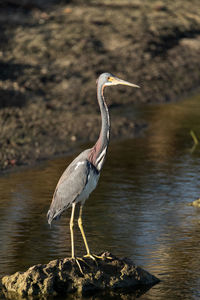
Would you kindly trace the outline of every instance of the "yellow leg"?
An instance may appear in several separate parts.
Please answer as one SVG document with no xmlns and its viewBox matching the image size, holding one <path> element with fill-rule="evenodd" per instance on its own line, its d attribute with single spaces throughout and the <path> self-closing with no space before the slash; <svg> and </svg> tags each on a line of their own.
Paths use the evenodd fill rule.
<svg viewBox="0 0 200 300">
<path fill-rule="evenodd" d="M 87 254 L 84 257 L 93 259 L 96 263 L 96 260 L 94 256 L 92 255 L 91 255 L 89 247 L 87 241 L 84 231 L 82 223 L 82 213 L 83 207 L 81 204 L 80 209 L 78 221 L 78 225 L 80 229 L 83 239 L 86 249 Z"/>
<path fill-rule="evenodd" d="M 78 225 L 80 229 L 83 239 L 86 249 L 88 257 L 89 256 L 91 255 L 90 252 L 86 237 L 84 231 L 82 223 L 82 211 L 83 207 L 81 204 L 80 209 L 78 221 Z"/>
<path fill-rule="evenodd" d="M 72 260 L 73 258 L 76 262 L 79 268 L 80 272 L 84 275 L 83 271 L 78 260 L 75 256 L 74 247 L 74 235 L 73 231 L 74 223 L 74 219 L 75 205 L 77 204 L 73 203 L 72 205 L 72 209 L 70 221 L 70 226 L 71 240 L 71 244 Z"/>
<path fill-rule="evenodd" d="M 96 263 L 96 258 L 101 259 L 103 259 L 103 257 L 95 255 L 92 255 L 90 252 L 90 251 L 87 241 L 84 231 L 82 223 L 82 213 L 83 207 L 81 204 L 80 209 L 78 221 L 78 225 L 80 229 L 84 242 L 86 249 L 87 253 L 84 257 L 93 259 Z M 106 257 L 109 258 L 111 257 Z"/>
<path fill-rule="evenodd" d="M 74 253 L 74 230 L 73 232 L 74 224 L 74 216 L 75 208 L 76 204 L 74 202 L 72 205 L 72 210 L 70 222 L 70 226 L 71 240 L 71 246 L 72 254 L 72 258 L 75 258 Z"/>
<path fill-rule="evenodd" d="M 72 258 L 75 258 L 74 251 L 74 235 L 73 231 L 74 223 L 74 219 L 75 205 L 77 204 L 73 203 L 72 205 L 72 209 L 70 222 L 70 226 L 71 240 L 71 248 Z"/>
</svg>

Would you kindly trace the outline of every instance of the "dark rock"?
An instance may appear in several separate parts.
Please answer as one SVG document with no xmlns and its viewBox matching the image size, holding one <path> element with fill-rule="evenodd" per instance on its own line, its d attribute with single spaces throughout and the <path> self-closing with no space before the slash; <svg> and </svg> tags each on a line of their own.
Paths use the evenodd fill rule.
<svg viewBox="0 0 200 300">
<path fill-rule="evenodd" d="M 118 290 L 122 291 L 132 289 L 136 290 L 140 287 L 149 287 L 159 282 L 159 279 L 137 266 L 130 260 L 126 258 L 120 259 L 110 253 L 106 252 L 101 255 L 103 259 L 96 258 L 96 262 L 89 258 L 78 259 L 83 272 L 82 274 L 76 261 L 70 258 L 59 259 L 52 261 L 45 265 L 39 264 L 31 267 L 25 272 L 17 272 L 12 275 L 3 277 L 2 282 L 5 294 L 10 292 L 14 295 L 29 296 L 54 295 L 73 293 L 86 294 L 104 290 Z"/>
<path fill-rule="evenodd" d="M 193 206 L 197 208 L 200 208 L 200 197 L 199 199 L 192 201 L 194 202 L 189 203 L 190 206 Z"/>
</svg>

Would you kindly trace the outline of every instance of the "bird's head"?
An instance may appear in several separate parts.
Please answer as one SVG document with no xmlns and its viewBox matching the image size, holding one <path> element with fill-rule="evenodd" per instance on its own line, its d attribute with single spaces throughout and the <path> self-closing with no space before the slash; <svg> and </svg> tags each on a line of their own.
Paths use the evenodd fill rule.
<svg viewBox="0 0 200 300">
<path fill-rule="evenodd" d="M 133 87 L 140 88 L 139 86 L 124 80 L 120 79 L 112 74 L 110 73 L 102 73 L 99 77 L 97 81 L 100 84 L 105 87 L 107 86 L 118 85 L 127 85 Z"/>
</svg>

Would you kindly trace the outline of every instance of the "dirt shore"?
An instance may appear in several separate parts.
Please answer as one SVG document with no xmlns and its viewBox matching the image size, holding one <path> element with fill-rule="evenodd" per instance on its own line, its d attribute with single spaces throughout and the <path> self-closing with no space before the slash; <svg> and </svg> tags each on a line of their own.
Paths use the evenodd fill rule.
<svg viewBox="0 0 200 300">
<path fill-rule="evenodd" d="M 113 107 L 128 105 L 136 101 L 145 102 L 165 102 L 180 98 L 200 86 L 200 11 L 199 0 L 186 1 L 182 0 L 172 1 L 135 1 L 86 1 L 73 1 L 56 5 L 51 1 L 48 7 L 44 5 L 45 1 L 35 0 L 5 0 L 0 3 L 0 38 L 1 42 L 0 61 L 0 170 L 23 164 L 31 164 L 37 160 L 49 158 L 56 154 L 64 153 L 75 148 L 78 143 L 93 141 L 97 138 L 100 126 L 100 120 L 96 96 L 95 80 L 101 72 L 109 71 L 121 78 L 141 85 L 141 90 L 135 90 L 125 87 L 111 88 L 106 92 L 111 114 Z M 119 113 L 112 117 L 112 138 L 133 137 L 144 127 L 144 123 L 126 116 L 122 117 Z"/>
</svg>

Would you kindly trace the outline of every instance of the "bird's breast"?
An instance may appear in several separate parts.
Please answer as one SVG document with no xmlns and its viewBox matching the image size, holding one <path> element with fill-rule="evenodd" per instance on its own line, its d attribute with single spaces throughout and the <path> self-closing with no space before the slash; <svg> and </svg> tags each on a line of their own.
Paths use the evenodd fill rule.
<svg viewBox="0 0 200 300">
<path fill-rule="evenodd" d="M 88 178 L 87 183 L 81 194 L 77 197 L 76 202 L 82 202 L 84 203 L 85 201 L 89 196 L 92 191 L 96 188 L 100 175 L 98 172 L 98 174 L 92 169 L 91 169 L 88 175 Z"/>
</svg>

